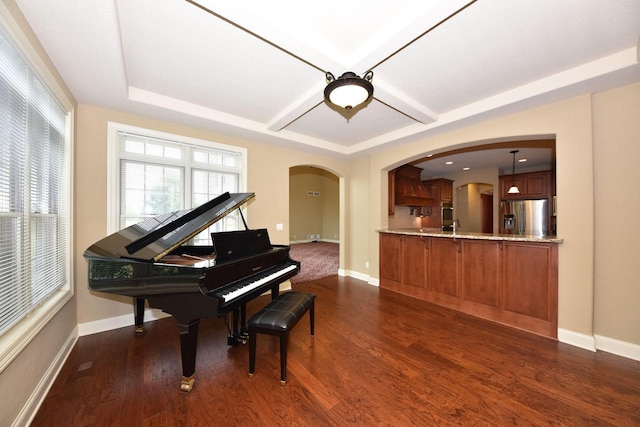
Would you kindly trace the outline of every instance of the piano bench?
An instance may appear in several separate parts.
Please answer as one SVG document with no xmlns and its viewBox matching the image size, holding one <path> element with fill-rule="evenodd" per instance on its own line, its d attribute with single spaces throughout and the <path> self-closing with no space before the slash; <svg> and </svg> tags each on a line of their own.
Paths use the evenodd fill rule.
<svg viewBox="0 0 640 427">
<path fill-rule="evenodd" d="M 280 336 L 280 347 L 281 385 L 286 385 L 286 373 L 287 351 L 288 334 L 308 310 L 310 317 L 310 334 L 314 336 L 314 304 L 316 295 L 298 291 L 291 291 L 282 294 L 275 298 L 250 318 L 248 322 L 249 346 L 249 377 L 253 376 L 255 372 L 256 338 L 257 333 Z"/>
</svg>

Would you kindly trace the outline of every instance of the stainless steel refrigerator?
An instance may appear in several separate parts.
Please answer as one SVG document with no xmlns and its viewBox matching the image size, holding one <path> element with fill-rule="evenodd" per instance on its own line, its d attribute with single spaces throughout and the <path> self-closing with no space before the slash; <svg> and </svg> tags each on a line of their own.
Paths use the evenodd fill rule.
<svg viewBox="0 0 640 427">
<path fill-rule="evenodd" d="M 501 233 L 510 234 L 544 236 L 549 234 L 548 225 L 548 201 L 546 200 L 529 200 L 507 201 L 501 201 L 500 206 L 500 229 Z"/>
</svg>

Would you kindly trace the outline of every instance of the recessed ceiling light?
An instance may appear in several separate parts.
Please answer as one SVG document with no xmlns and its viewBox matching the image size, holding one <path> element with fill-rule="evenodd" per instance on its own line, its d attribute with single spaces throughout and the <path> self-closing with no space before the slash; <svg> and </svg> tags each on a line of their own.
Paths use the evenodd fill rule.
<svg viewBox="0 0 640 427">
<path fill-rule="evenodd" d="M 470 167 L 464 167 L 463 170 L 465 171 L 470 170 Z"/>
<path fill-rule="evenodd" d="M 444 164 L 448 165 L 452 165 L 453 163 L 453 161 L 448 161 Z"/>
<path fill-rule="evenodd" d="M 521 162 L 525 162 L 528 160 L 525 158 L 521 158 L 523 159 L 519 159 L 518 162 L 523 163 Z"/>
</svg>

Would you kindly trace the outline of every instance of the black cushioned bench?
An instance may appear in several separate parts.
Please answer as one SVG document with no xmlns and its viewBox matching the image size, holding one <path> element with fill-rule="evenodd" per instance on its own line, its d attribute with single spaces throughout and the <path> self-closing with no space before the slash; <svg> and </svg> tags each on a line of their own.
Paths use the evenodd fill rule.
<svg viewBox="0 0 640 427">
<path fill-rule="evenodd" d="M 256 334 L 260 333 L 279 336 L 280 342 L 281 385 L 285 385 L 286 379 L 287 345 L 289 332 L 304 315 L 308 310 L 310 315 L 310 334 L 314 336 L 314 310 L 315 294 L 297 291 L 291 291 L 282 294 L 271 301 L 263 308 L 252 316 L 248 321 L 249 344 L 249 377 L 253 376 L 255 372 Z"/>
</svg>

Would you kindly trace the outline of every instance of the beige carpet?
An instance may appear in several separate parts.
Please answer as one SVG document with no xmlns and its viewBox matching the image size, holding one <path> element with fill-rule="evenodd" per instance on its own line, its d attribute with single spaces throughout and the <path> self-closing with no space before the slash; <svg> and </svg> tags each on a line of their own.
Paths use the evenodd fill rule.
<svg viewBox="0 0 640 427">
<path fill-rule="evenodd" d="M 310 281 L 338 274 L 339 264 L 339 244 L 326 242 L 310 242 L 308 243 L 300 243 L 290 245 L 290 257 L 294 260 L 301 262 L 301 268 L 299 273 L 290 279 L 292 284 Z"/>
</svg>

